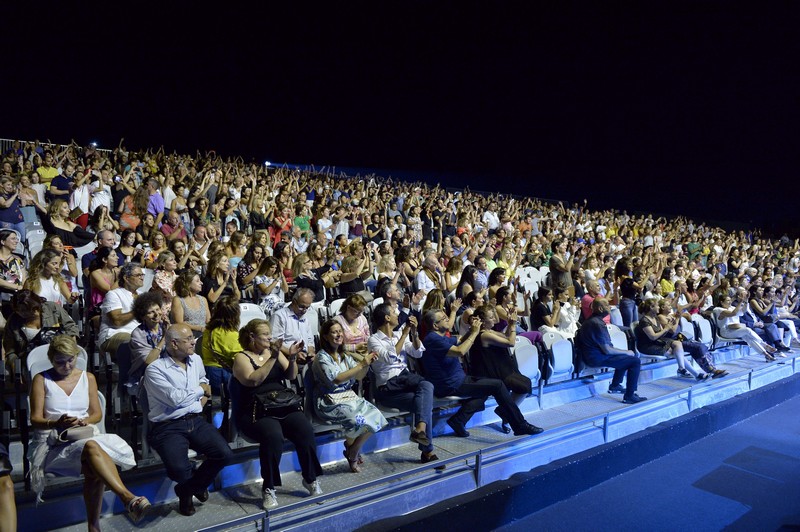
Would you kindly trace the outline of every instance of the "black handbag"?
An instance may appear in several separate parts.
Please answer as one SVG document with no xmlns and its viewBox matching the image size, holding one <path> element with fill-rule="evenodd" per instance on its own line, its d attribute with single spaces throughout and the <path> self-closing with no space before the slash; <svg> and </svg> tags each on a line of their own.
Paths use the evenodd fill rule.
<svg viewBox="0 0 800 532">
<path fill-rule="evenodd" d="M 293 412 L 301 410 L 303 398 L 287 387 L 283 389 L 254 394 L 253 399 L 252 423 L 263 417 L 283 417 Z"/>
</svg>

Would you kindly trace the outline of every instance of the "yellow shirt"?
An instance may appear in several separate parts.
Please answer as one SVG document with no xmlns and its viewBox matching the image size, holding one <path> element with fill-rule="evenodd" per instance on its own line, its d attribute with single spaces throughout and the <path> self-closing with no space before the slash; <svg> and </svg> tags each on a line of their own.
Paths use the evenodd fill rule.
<svg viewBox="0 0 800 532">
<path fill-rule="evenodd" d="M 202 347 L 201 351 L 203 360 L 205 366 L 214 367 L 223 367 L 214 353 L 218 355 L 228 369 L 232 368 L 234 358 L 237 353 L 243 351 L 238 339 L 238 331 L 229 330 L 221 328 L 217 328 L 210 332 L 207 329 L 203 334 Z"/>
<path fill-rule="evenodd" d="M 52 167 L 39 166 L 36 171 L 40 177 L 40 183 L 44 184 L 48 189 L 51 182 L 58 174 L 58 168 Z"/>
</svg>

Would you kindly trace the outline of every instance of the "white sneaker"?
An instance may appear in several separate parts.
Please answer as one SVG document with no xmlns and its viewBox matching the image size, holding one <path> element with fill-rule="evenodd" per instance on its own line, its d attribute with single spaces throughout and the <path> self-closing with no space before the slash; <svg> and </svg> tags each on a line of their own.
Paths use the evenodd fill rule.
<svg viewBox="0 0 800 532">
<path fill-rule="evenodd" d="M 311 483 L 310 484 L 303 479 L 302 482 L 303 487 L 307 489 L 311 496 L 317 496 L 323 494 L 319 481 L 316 480 Z"/>
<path fill-rule="evenodd" d="M 265 510 L 275 508 L 279 506 L 275 490 L 267 488 L 268 489 L 263 490 L 263 507 Z"/>
</svg>

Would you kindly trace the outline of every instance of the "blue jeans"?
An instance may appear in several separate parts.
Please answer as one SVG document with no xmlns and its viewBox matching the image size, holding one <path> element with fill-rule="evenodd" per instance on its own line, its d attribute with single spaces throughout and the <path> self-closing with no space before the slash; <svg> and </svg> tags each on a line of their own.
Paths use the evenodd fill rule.
<svg viewBox="0 0 800 532">
<path fill-rule="evenodd" d="M 588 367 L 610 367 L 615 369 L 611 383 L 611 387 L 621 385 L 623 377 L 627 374 L 626 381 L 626 390 L 623 398 L 628 399 L 634 395 L 637 389 L 641 363 L 639 358 L 629 355 L 608 355 L 596 357 L 585 357 L 584 361 Z"/>
<path fill-rule="evenodd" d="M 227 391 L 227 384 L 231 376 L 231 372 L 221 367 L 205 366 L 206 375 L 209 381 L 209 384 L 213 394 L 220 395 L 221 391 L 221 387 L 224 383 Z"/>
<path fill-rule="evenodd" d="M 233 453 L 221 434 L 199 414 L 191 414 L 181 419 L 155 423 L 148 437 L 150 445 L 158 452 L 165 466 L 168 477 L 177 483 L 175 490 L 179 496 L 202 492 L 210 485 L 217 473 L 232 461 Z M 201 466 L 194 472 L 188 457 L 189 448 L 206 457 Z"/>
<path fill-rule="evenodd" d="M 24 222 L 17 223 L 7 222 L 0 222 L 0 228 L 5 229 L 12 229 L 16 231 L 20 236 L 20 240 L 23 241 L 26 239 L 26 226 Z"/>
<path fill-rule="evenodd" d="M 630 328 L 632 323 L 638 321 L 638 311 L 636 305 L 635 300 L 624 297 L 620 299 L 619 306 L 619 310 L 623 321 L 623 325 Z"/>
<path fill-rule="evenodd" d="M 426 435 L 429 441 L 432 442 L 432 418 L 433 385 L 418 374 L 405 371 L 391 379 L 384 385 L 377 388 L 376 397 L 380 403 L 393 408 L 406 409 L 411 410 L 414 415 L 414 423 L 422 422 L 426 423 Z M 419 450 L 425 452 L 433 452 L 433 443 L 427 446 L 418 445 Z"/>
</svg>

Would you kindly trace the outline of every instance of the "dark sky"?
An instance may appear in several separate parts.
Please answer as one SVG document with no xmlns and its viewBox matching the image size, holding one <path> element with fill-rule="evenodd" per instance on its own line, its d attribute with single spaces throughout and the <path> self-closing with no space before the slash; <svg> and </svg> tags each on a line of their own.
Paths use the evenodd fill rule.
<svg viewBox="0 0 800 532">
<path fill-rule="evenodd" d="M 215 3 L 215 10 L 195 11 L 199 3 L 145 8 L 101 4 L 89 11 L 6 6 L 1 37 L 6 55 L 2 93 L 6 105 L 0 136 L 87 142 L 95 140 L 107 148 L 124 136 L 130 148 L 163 145 L 181 151 L 209 148 L 262 160 L 412 171 L 450 185 L 469 183 L 473 189 L 509 191 L 568 200 L 587 198 L 596 206 L 704 216 L 714 219 L 755 220 L 778 229 L 797 220 L 795 174 L 798 166 L 799 4 L 795 2 L 558 2 L 545 3 L 339 3 L 298 6 L 282 11 Z"/>
</svg>

